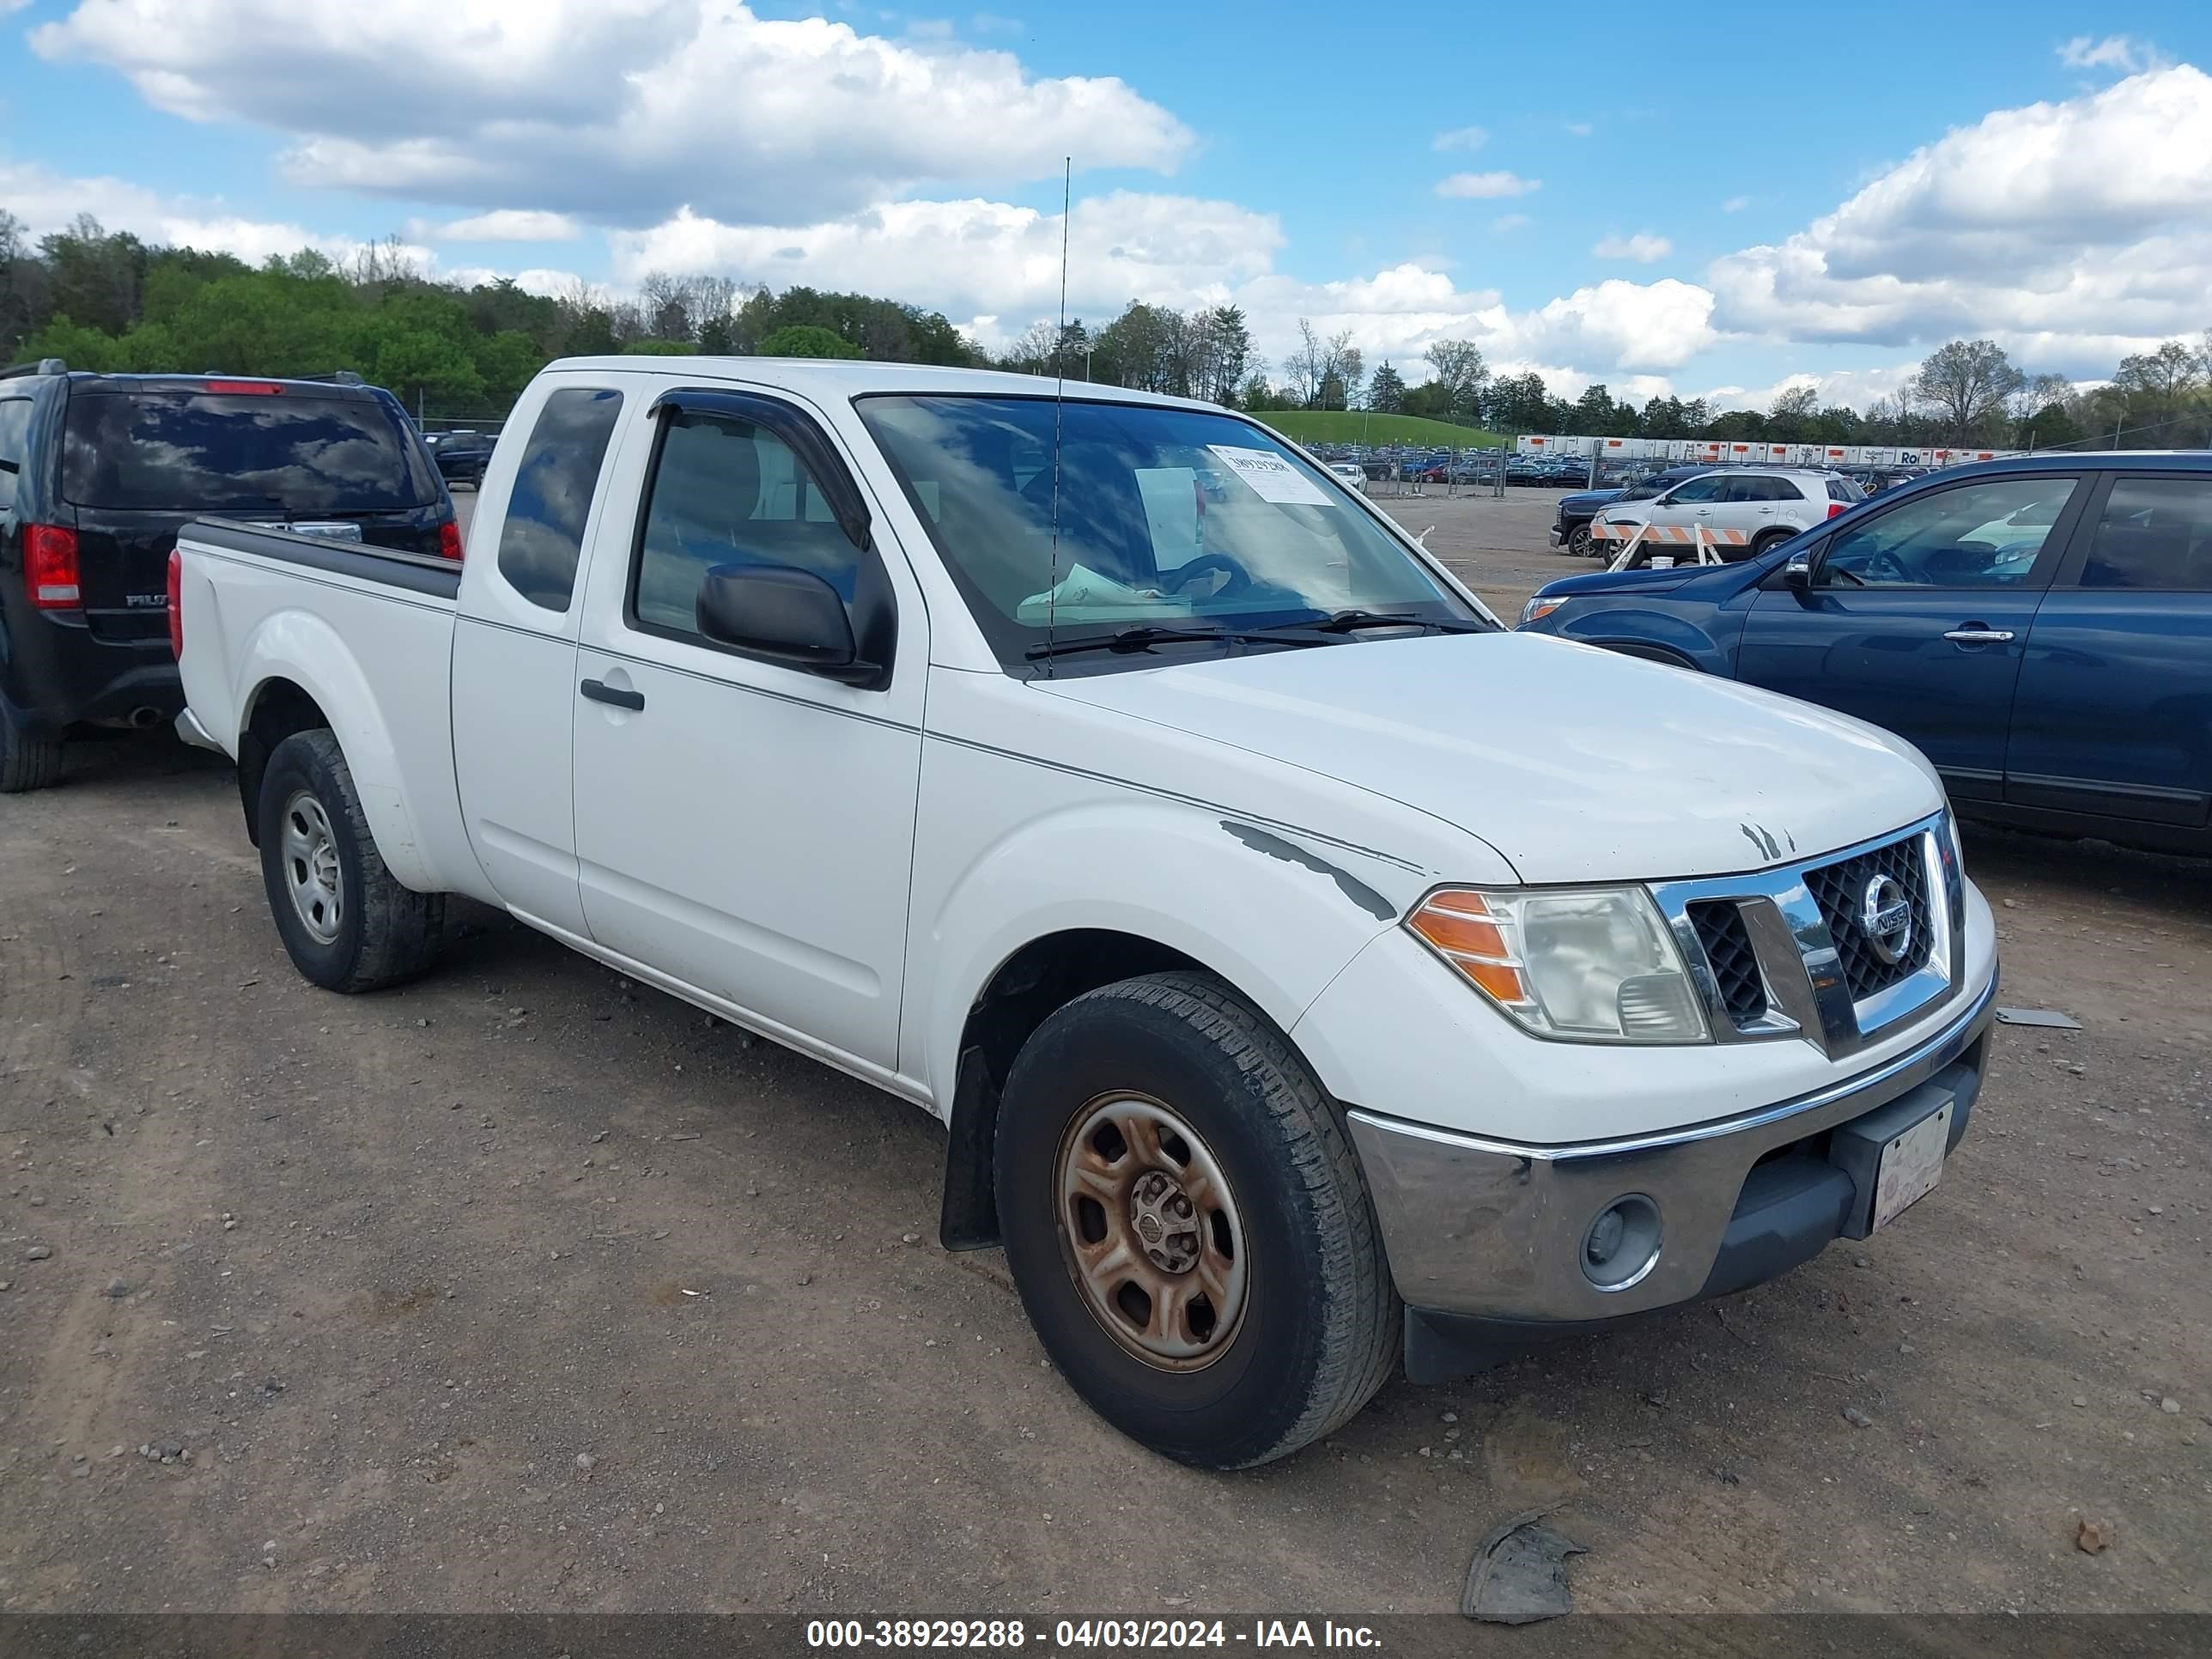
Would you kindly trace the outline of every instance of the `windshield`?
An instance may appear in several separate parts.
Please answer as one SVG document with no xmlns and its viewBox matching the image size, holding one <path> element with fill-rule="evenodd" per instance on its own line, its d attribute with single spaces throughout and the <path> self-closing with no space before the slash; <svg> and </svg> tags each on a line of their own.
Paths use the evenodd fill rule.
<svg viewBox="0 0 2212 1659">
<path fill-rule="evenodd" d="M 63 463 L 63 494 L 81 507 L 197 513 L 276 509 L 291 514 L 406 509 L 434 503 L 440 490 L 424 453 L 404 434 L 399 416 L 380 399 L 277 394 L 219 394 L 179 389 L 77 390 L 68 403 Z"/>
<path fill-rule="evenodd" d="M 1133 629 L 1245 629 L 1316 623 L 1353 611 L 1464 627 L 1484 625 L 1480 615 L 1427 571 L 1337 478 L 1301 459 L 1260 428 L 1226 416 L 1154 405 L 1017 398 L 868 396 L 855 401 L 1001 661 L 1023 664 L 1046 642 L 1048 622 L 1059 642 Z M 1055 425 L 1059 458 L 1055 532 Z"/>
</svg>

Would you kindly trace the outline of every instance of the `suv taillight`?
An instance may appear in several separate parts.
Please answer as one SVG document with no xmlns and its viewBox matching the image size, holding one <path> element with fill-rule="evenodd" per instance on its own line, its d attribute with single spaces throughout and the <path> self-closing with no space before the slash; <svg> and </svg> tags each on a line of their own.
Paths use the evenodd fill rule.
<svg viewBox="0 0 2212 1659">
<path fill-rule="evenodd" d="M 457 522 L 448 521 L 440 526 L 440 541 L 439 550 L 441 556 L 458 562 L 464 558 L 464 548 L 461 532 Z"/>
<path fill-rule="evenodd" d="M 173 547 L 167 558 L 166 586 L 166 604 L 168 634 L 173 656 L 180 661 L 183 649 L 183 625 L 181 611 L 181 550 Z"/>
<path fill-rule="evenodd" d="M 31 605 L 40 610 L 75 610 L 82 607 L 82 595 L 79 577 L 79 544 L 76 531 L 65 527 L 33 525 L 23 530 L 27 583 Z"/>
<path fill-rule="evenodd" d="M 1826 517 L 1832 520 L 1848 510 L 1848 504 L 1832 501 L 1828 505 Z"/>
</svg>

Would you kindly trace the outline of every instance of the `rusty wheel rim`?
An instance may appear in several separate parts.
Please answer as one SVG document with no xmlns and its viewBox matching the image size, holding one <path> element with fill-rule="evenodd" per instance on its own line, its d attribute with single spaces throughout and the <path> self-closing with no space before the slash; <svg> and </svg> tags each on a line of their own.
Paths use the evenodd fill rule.
<svg viewBox="0 0 2212 1659">
<path fill-rule="evenodd" d="M 1122 1093 L 1096 1097 L 1074 1115 L 1060 1144 L 1055 1170 L 1060 1237 L 1069 1272 L 1095 1319 L 1127 1352 L 1150 1366 L 1170 1371 L 1199 1370 L 1218 1358 L 1232 1342 L 1246 1306 L 1249 1268 L 1245 1235 L 1228 1180 L 1203 1139 L 1170 1108 L 1146 1096 Z"/>
</svg>

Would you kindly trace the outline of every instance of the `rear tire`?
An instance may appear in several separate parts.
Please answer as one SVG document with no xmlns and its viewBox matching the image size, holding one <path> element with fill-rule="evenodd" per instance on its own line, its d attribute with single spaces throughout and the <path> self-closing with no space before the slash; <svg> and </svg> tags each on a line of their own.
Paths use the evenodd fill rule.
<svg viewBox="0 0 2212 1659">
<path fill-rule="evenodd" d="M 1762 556 L 1776 546 L 1801 532 L 1791 529 L 1780 529 L 1764 532 L 1755 538 L 1741 558 L 1754 559 Z"/>
<path fill-rule="evenodd" d="M 0 707 L 0 793 L 21 793 L 48 787 L 58 780 L 62 768 L 63 745 L 59 740 L 27 738 L 11 714 Z"/>
<path fill-rule="evenodd" d="M 1277 1459 L 1331 1431 L 1358 1412 L 1396 1368 L 1402 1321 L 1365 1182 L 1337 1109 L 1280 1032 L 1218 982 L 1200 975 L 1166 974 L 1127 980 L 1090 992 L 1051 1014 L 1016 1057 L 999 1112 L 995 1181 L 1006 1254 L 1026 1311 L 1048 1355 L 1075 1390 L 1114 1427 L 1162 1455 L 1196 1467 L 1237 1469 Z"/>
<path fill-rule="evenodd" d="M 266 896 L 278 931 L 297 970 L 323 988 L 349 994 L 382 989 L 418 975 L 432 963 L 443 934 L 444 896 L 416 893 L 397 882 L 380 857 L 341 747 L 328 729 L 313 729 L 287 737 L 271 753 L 264 775 L 258 815 Z"/>
</svg>

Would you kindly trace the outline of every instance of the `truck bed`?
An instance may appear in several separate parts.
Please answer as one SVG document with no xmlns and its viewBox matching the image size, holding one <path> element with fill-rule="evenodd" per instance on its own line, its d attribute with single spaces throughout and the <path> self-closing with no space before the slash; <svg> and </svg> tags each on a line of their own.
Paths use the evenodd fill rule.
<svg viewBox="0 0 2212 1659">
<path fill-rule="evenodd" d="M 250 819 L 259 763 L 299 720 L 302 697 L 340 738 L 385 861 L 402 884 L 422 891 L 453 890 L 484 896 L 489 890 L 464 830 L 454 764 L 450 698 L 451 659 L 461 568 L 453 562 L 232 521 L 206 519 L 186 526 L 179 538 L 184 684 L 190 715 L 213 742 L 239 763 Z"/>
</svg>

